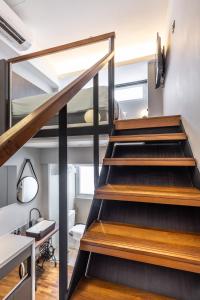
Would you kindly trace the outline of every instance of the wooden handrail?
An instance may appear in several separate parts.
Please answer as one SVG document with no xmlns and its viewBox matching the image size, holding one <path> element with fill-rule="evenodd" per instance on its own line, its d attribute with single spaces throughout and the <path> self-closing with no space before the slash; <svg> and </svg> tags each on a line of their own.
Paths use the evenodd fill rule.
<svg viewBox="0 0 200 300">
<path fill-rule="evenodd" d="M 14 154 L 31 138 L 46 124 L 49 119 L 50 119 L 64 107 L 81 89 L 88 82 L 112 59 L 114 55 L 114 51 L 111 51 L 101 59 L 94 65 L 73 81 L 67 86 L 55 95 L 50 98 L 47 102 L 43 104 L 34 111 L 4 133 L 0 137 L 0 167 Z"/>
<path fill-rule="evenodd" d="M 92 44 L 102 41 L 110 39 L 115 37 L 115 32 L 112 32 L 108 33 L 100 35 L 93 37 L 91 37 L 77 41 L 66 44 L 61 45 L 50 48 L 27 54 L 12 58 L 8 60 L 8 62 L 13 64 L 32 59 L 47 55 L 48 55 L 66 50 L 89 45 Z"/>
</svg>

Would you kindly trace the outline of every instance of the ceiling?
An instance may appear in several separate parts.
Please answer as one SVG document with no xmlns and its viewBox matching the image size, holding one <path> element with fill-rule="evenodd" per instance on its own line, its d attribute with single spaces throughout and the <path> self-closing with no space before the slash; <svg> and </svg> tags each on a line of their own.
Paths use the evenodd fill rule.
<svg viewBox="0 0 200 300">
<path fill-rule="evenodd" d="M 83 0 L 4 0 L 21 18 L 33 33 L 33 50 L 40 49 L 49 47 L 112 31 L 116 31 L 116 61 L 119 62 L 125 61 L 155 53 L 155 40 L 157 30 L 164 36 L 168 4 L 168 0 Z M 84 69 L 94 63 L 107 49 L 104 42 L 102 45 L 94 45 L 89 48 L 83 48 L 65 53 L 49 56 L 44 60 L 54 71 L 57 77 L 62 76 L 62 74 Z"/>
</svg>

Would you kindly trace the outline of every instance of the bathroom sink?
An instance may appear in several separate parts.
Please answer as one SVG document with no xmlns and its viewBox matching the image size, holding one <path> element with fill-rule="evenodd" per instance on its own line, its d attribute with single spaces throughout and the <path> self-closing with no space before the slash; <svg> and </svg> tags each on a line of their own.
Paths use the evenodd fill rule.
<svg viewBox="0 0 200 300">
<path fill-rule="evenodd" d="M 27 236 L 35 238 L 37 241 L 43 238 L 44 237 L 55 228 L 55 226 L 56 222 L 54 221 L 44 220 L 40 222 L 26 230 L 26 234 Z"/>
</svg>

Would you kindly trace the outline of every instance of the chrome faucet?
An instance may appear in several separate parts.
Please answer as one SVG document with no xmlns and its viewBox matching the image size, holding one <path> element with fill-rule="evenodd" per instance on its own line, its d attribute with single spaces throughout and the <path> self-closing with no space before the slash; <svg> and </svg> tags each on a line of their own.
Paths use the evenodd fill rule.
<svg viewBox="0 0 200 300">
<path fill-rule="evenodd" d="M 32 208 L 29 213 L 29 228 L 33 225 L 32 222 L 32 217 L 31 219 L 32 215 L 32 213 L 35 209 L 38 213 L 40 219 L 41 217 L 41 213 L 38 208 Z"/>
</svg>

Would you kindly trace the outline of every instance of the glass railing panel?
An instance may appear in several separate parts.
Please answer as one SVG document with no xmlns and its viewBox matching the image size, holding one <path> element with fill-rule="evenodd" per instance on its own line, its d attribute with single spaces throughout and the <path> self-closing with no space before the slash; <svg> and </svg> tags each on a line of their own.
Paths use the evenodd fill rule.
<svg viewBox="0 0 200 300">
<path fill-rule="evenodd" d="M 14 125 L 41 105 L 47 101 L 60 90 L 61 90 L 65 87 L 85 71 L 96 63 L 108 52 L 107 42 L 103 42 L 96 44 L 83 47 L 79 49 L 66 50 L 59 53 L 50 54 L 50 55 L 21 62 L 11 65 L 10 97 L 11 119 L 11 124 Z M 92 126 L 92 122 L 90 121 L 92 114 L 93 85 L 92 80 L 76 95 L 75 95 L 68 108 L 68 115 L 69 113 L 68 123 L 70 127 Z M 50 129 L 58 127 L 58 116 L 56 116 L 45 125 Z"/>
</svg>

